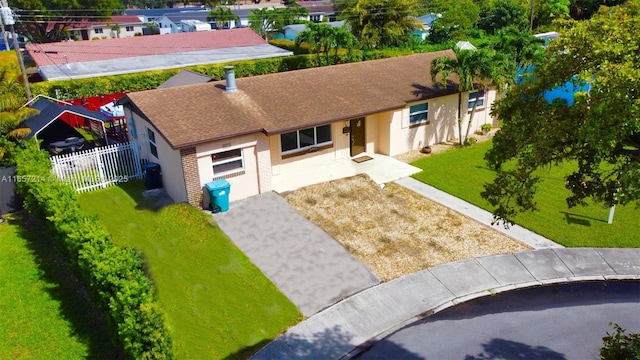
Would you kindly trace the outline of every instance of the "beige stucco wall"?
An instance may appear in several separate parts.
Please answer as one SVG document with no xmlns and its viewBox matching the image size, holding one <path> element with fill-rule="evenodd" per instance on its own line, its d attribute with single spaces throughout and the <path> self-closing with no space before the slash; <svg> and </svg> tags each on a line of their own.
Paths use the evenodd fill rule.
<svg viewBox="0 0 640 360">
<path fill-rule="evenodd" d="M 163 186 L 168 195 L 176 202 L 182 202 L 187 201 L 187 196 L 184 177 L 180 155 L 179 151 L 173 149 L 155 128 L 150 125 L 146 120 L 131 111 L 125 106 L 125 115 L 129 120 L 131 115 L 135 121 L 136 135 L 134 139 L 138 141 L 141 159 L 145 159 L 151 162 L 159 163 L 161 167 Z M 158 156 L 157 158 L 151 154 L 148 140 L 147 129 L 151 129 L 155 134 L 155 140 Z"/>
<path fill-rule="evenodd" d="M 211 155 L 215 153 L 225 151 L 237 149 L 242 149 L 244 173 L 232 174 L 227 176 L 223 176 L 231 185 L 229 196 L 229 200 L 233 201 L 259 194 L 262 180 L 262 186 L 265 191 L 270 191 L 270 175 L 264 168 L 264 164 L 260 170 L 259 168 L 258 159 L 269 159 L 268 147 L 262 145 L 260 153 L 258 153 L 258 140 L 265 141 L 262 134 L 255 134 L 203 144 L 196 146 L 196 156 L 198 165 L 200 181 L 204 191 L 204 185 L 214 179 L 213 166 Z M 208 195 L 203 197 L 205 203 L 204 206 L 208 206 Z M 261 175 L 265 177 L 263 180 L 259 175 L 259 169 Z"/>
<path fill-rule="evenodd" d="M 297 162 L 303 161 L 311 158 L 316 159 L 322 158 L 329 159 L 341 159 L 350 157 L 350 134 L 342 134 L 343 127 L 349 126 L 349 121 L 339 121 L 332 124 L 332 147 L 314 152 L 302 153 L 283 159 L 281 153 L 280 134 L 273 135 L 269 136 L 270 154 L 272 173 L 275 177 L 279 175 L 288 167 Z"/>
<path fill-rule="evenodd" d="M 469 132 L 469 136 L 473 136 L 474 132 L 481 131 L 480 126 L 486 123 L 493 125 L 493 119 L 490 114 L 490 109 L 497 96 L 497 90 L 489 90 L 485 95 L 485 106 L 481 108 L 477 108 L 474 114 Z M 468 121 L 472 111 L 467 109 L 468 103 L 469 93 L 465 93 L 463 96 L 463 109 L 468 111 L 463 111 L 463 115 L 465 116 L 465 120 Z M 466 121 L 464 124 L 463 133 L 466 132 Z"/>
</svg>

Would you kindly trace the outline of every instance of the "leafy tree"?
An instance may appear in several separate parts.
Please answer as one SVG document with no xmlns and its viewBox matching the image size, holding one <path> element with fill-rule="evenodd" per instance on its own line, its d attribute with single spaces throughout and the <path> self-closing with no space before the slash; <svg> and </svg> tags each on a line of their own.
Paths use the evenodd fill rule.
<svg viewBox="0 0 640 360">
<path fill-rule="evenodd" d="M 268 38 L 271 33 L 281 30 L 284 26 L 296 23 L 308 15 L 308 10 L 301 6 L 289 6 L 291 7 L 279 8 L 263 8 L 252 10 L 249 14 L 249 24 L 251 28 L 263 37 Z"/>
<path fill-rule="evenodd" d="M 547 62 L 535 68 L 533 74 L 522 84 L 511 87 L 506 96 L 495 103 L 493 113 L 503 121 L 502 129 L 495 136 L 492 149 L 485 155 L 488 166 L 498 172 L 494 181 L 486 185 L 482 196 L 495 206 L 494 214 L 496 221 L 511 222 L 517 212 L 536 210 L 534 196 L 540 180 L 535 171 L 563 162 L 574 164 L 576 169 L 565 178 L 565 187 L 572 193 L 567 199 L 568 206 L 585 205 L 588 198 L 605 205 L 640 203 L 640 101 L 640 38 L 629 35 L 640 33 L 640 3 L 636 0 L 628 5 L 614 8 L 581 22 L 566 21 L 563 36 L 551 43 Z M 559 100 L 551 102 L 545 100 L 544 93 L 567 82 L 580 85 L 588 84 L 589 90 L 574 93 L 572 105 Z"/>
<path fill-rule="evenodd" d="M 458 78 L 458 119 L 459 137 L 460 145 L 466 143 L 468 136 L 472 119 L 476 109 L 478 97 L 474 103 L 467 126 L 466 135 L 462 136 L 463 126 L 462 93 L 475 90 L 486 92 L 489 86 L 498 82 L 498 66 L 496 66 L 496 55 L 489 50 L 485 49 L 480 49 L 476 51 L 454 48 L 455 58 L 445 56 L 434 59 L 431 64 L 431 79 L 440 86 L 445 86 L 451 75 L 456 75 Z"/>
<path fill-rule="evenodd" d="M 355 36 L 359 39 L 362 45 L 372 48 L 379 46 L 395 46 L 402 45 L 410 39 L 411 33 L 414 29 L 422 28 L 424 26 L 413 16 L 417 15 L 415 0 L 356 0 L 346 4 L 339 18 L 346 20 Z"/>
<path fill-rule="evenodd" d="M 19 81 L 19 72 L 17 62 L 14 55 L 12 62 L 8 62 L 0 65 L 0 166 L 12 165 L 12 156 L 11 151 L 14 150 L 14 140 L 22 138 L 30 133 L 29 128 L 17 128 L 20 123 L 29 116 L 33 114 L 34 110 L 21 107 L 27 100 L 24 89 Z"/>
<path fill-rule="evenodd" d="M 357 40 L 353 34 L 345 27 L 333 27 L 327 24 L 319 24 L 309 23 L 307 29 L 299 34 L 296 39 L 296 47 L 302 43 L 306 43 L 310 45 L 311 50 L 317 57 L 320 63 L 320 53 L 324 54 L 326 64 L 330 64 L 330 53 L 333 49 L 333 63 L 338 63 L 338 50 L 343 47 L 350 53 L 355 46 Z"/>
<path fill-rule="evenodd" d="M 118 0 L 85 0 L 81 1 L 67 0 L 13 0 L 10 5 L 20 9 L 17 13 L 20 19 L 16 24 L 18 31 L 27 37 L 31 42 L 38 43 L 44 43 L 61 41 L 64 37 L 66 27 L 72 23 L 87 20 L 108 20 L 112 14 L 116 13 L 122 6 Z"/>
<path fill-rule="evenodd" d="M 633 333 L 625 334 L 626 330 L 622 328 L 617 324 L 609 324 L 614 327 L 615 333 L 611 334 L 608 331 L 603 338 L 603 345 L 600 351 L 600 360 L 636 360 L 640 359 L 640 333 Z"/>
<path fill-rule="evenodd" d="M 479 20 L 480 8 L 471 0 L 458 0 L 456 1 L 446 2 L 446 9 L 442 12 L 442 16 L 434 22 L 435 26 L 447 29 L 454 39 L 466 37 L 466 31 L 467 31 L 473 28 Z"/>
<path fill-rule="evenodd" d="M 222 7 L 218 8 L 212 9 L 209 13 L 207 17 L 207 21 L 215 21 L 217 26 L 220 27 L 220 24 L 226 23 L 229 28 L 230 26 L 230 22 L 233 21 L 237 23 L 240 21 L 239 16 L 232 12 L 231 8 L 223 8 Z"/>
<path fill-rule="evenodd" d="M 533 29 L 545 30 L 552 22 L 556 20 L 569 18 L 569 10 L 570 0 L 528 0 L 534 2 L 533 21 Z"/>
<path fill-rule="evenodd" d="M 517 72 L 526 68 L 532 64 L 542 63 L 545 52 L 541 45 L 544 41 L 536 37 L 527 29 L 523 30 L 513 26 L 509 26 L 499 30 L 496 34 L 495 42 L 492 47 L 498 52 L 506 56 L 508 61 L 504 63 L 505 67 L 504 72 L 510 79 L 515 79 Z"/>
<path fill-rule="evenodd" d="M 493 34 L 497 31 L 508 26 L 511 26 L 521 30 L 528 28 L 528 9 L 521 2 L 513 0 L 495 0 L 490 3 L 489 7 L 482 15 L 478 23 L 479 28 L 486 31 L 489 34 Z"/>
<path fill-rule="evenodd" d="M 624 3 L 624 0 L 571 0 L 570 2 L 569 13 L 572 18 L 576 20 L 583 20 L 591 18 L 598 10 L 602 6 L 615 6 Z"/>
</svg>

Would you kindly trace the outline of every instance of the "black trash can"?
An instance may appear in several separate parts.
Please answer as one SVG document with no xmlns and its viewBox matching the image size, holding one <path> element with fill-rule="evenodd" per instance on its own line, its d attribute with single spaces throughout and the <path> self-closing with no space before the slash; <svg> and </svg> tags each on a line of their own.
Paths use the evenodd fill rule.
<svg viewBox="0 0 640 360">
<path fill-rule="evenodd" d="M 146 189 L 150 190 L 151 189 L 161 188 L 162 184 L 161 169 L 160 164 L 151 162 L 143 165 L 144 176 Z"/>
</svg>

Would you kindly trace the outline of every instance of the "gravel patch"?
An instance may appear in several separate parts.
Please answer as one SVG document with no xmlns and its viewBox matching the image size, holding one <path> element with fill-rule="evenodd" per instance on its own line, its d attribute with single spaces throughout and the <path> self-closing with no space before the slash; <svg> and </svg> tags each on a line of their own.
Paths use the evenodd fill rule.
<svg viewBox="0 0 640 360">
<path fill-rule="evenodd" d="M 529 250 L 525 245 L 488 227 L 393 183 L 380 188 L 365 174 L 311 186 L 290 193 L 285 198 L 293 208 L 332 236 L 382 280 L 386 281 L 427 268 L 463 259 Z"/>
</svg>

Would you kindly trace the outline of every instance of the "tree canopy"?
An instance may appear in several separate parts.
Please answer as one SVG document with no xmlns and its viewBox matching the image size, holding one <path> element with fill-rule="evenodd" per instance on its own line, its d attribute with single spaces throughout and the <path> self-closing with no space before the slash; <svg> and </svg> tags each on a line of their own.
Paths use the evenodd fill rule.
<svg viewBox="0 0 640 360">
<path fill-rule="evenodd" d="M 261 8 L 253 10 L 249 13 L 249 26 L 257 33 L 263 37 L 268 38 L 273 33 L 282 29 L 283 27 L 300 21 L 308 15 L 308 10 L 301 6 L 297 5 L 283 8 Z"/>
<path fill-rule="evenodd" d="M 555 164 L 568 163 L 576 169 L 565 178 L 565 186 L 570 192 L 567 202 L 568 206 L 586 205 L 588 199 L 608 206 L 637 202 L 640 198 L 640 82 L 640 40 L 635 34 L 640 33 L 640 2 L 636 0 L 627 5 L 606 9 L 589 20 L 564 22 L 565 29 L 560 37 L 549 45 L 546 63 L 536 66 L 531 75 L 521 84 L 511 87 L 504 98 L 497 101 L 493 111 L 504 123 L 493 140 L 493 147 L 485 156 L 488 166 L 498 172 L 494 181 L 486 185 L 482 196 L 495 206 L 494 214 L 497 221 L 511 221 L 517 213 L 536 209 L 535 194 L 540 181 L 540 171 Z M 568 83 L 578 85 L 589 90 L 575 92 L 572 101 L 545 100 L 548 91 Z"/>
<path fill-rule="evenodd" d="M 222 27 L 225 23 L 229 28 L 231 20 L 237 23 L 240 21 L 239 16 L 232 12 L 230 8 L 219 7 L 211 10 L 207 16 L 207 21 L 215 21 L 218 28 Z"/>
<path fill-rule="evenodd" d="M 338 59 L 338 52 L 340 48 L 345 48 L 349 53 L 356 46 L 357 40 L 353 34 L 344 26 L 340 27 L 334 27 L 328 24 L 321 24 L 309 23 L 306 30 L 297 35 L 295 42 L 298 47 L 301 43 L 306 43 L 310 45 L 310 49 L 317 57 L 320 61 L 320 53 L 324 54 L 325 64 L 331 63 L 330 58 L 331 51 L 333 51 L 333 64 L 337 63 Z"/>
<path fill-rule="evenodd" d="M 16 11 L 19 19 L 16 23 L 20 33 L 27 37 L 31 42 L 40 43 L 57 42 L 64 38 L 66 26 L 74 22 L 79 22 L 85 20 L 97 21 L 108 20 L 110 16 L 118 11 L 122 6 L 119 0 L 13 0 L 8 4 L 21 10 Z"/>
<path fill-rule="evenodd" d="M 412 31 L 423 27 L 422 23 L 415 18 L 417 14 L 417 4 L 415 0 L 354 0 L 341 4 L 345 7 L 341 13 L 340 18 L 346 20 L 355 36 L 359 39 L 362 45 L 371 48 L 379 46 L 396 46 L 406 44 L 411 36 Z"/>
</svg>

